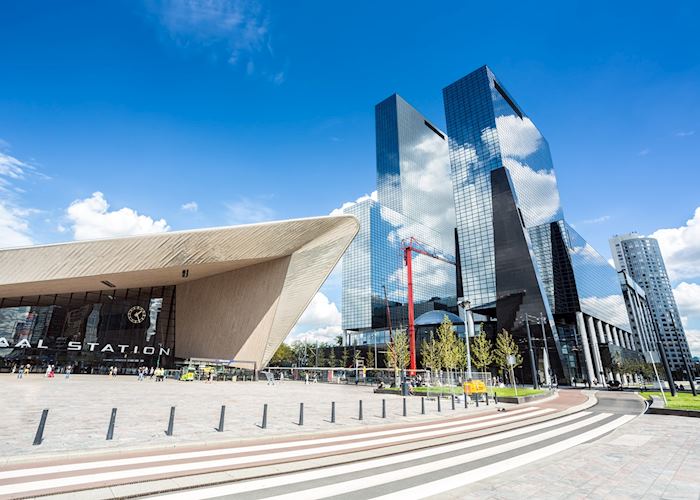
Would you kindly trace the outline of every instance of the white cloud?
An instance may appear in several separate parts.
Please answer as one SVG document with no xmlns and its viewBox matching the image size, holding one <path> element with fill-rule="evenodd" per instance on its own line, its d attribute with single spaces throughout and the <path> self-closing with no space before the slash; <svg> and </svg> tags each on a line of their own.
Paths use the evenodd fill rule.
<svg viewBox="0 0 700 500">
<path fill-rule="evenodd" d="M 138 214 L 135 210 L 125 207 L 115 211 L 109 211 L 109 205 L 101 192 L 94 192 L 91 197 L 72 202 L 66 211 L 66 217 L 70 221 L 73 234 L 75 239 L 79 240 L 164 232 L 170 229 L 164 219 L 155 220 L 148 216 Z"/>
<path fill-rule="evenodd" d="M 413 146 L 410 154 L 403 154 L 401 161 L 401 177 L 394 179 L 388 176 L 381 180 L 382 183 L 396 183 L 396 188 L 401 190 L 403 198 L 403 214 L 440 234 L 441 246 L 447 251 L 454 253 L 454 241 L 455 213 L 453 191 L 447 142 L 428 130 L 423 138 Z M 419 209 L 414 200 L 422 200 Z"/>
<path fill-rule="evenodd" d="M 649 148 L 645 148 L 641 150 L 637 153 L 638 155 L 639 156 L 644 156 L 648 155 L 651 151 Z"/>
<path fill-rule="evenodd" d="M 29 229 L 29 224 L 26 216 L 28 215 L 27 211 L 0 200 L 0 247 L 14 247 L 31 245 L 33 242 L 30 236 Z"/>
<path fill-rule="evenodd" d="M 257 0 L 151 0 L 149 5 L 174 42 L 183 50 L 198 52 L 215 61 L 224 61 L 232 65 L 241 65 L 248 74 L 252 74 L 256 66 L 252 59 L 272 59 L 273 55 L 269 30 L 269 15 Z M 274 83 L 282 83 L 284 76 L 279 72 L 273 72 L 271 78 Z"/>
<path fill-rule="evenodd" d="M 609 220 L 610 220 L 611 216 L 609 215 L 602 215 L 604 216 L 596 217 L 598 218 L 588 219 L 583 221 L 584 224 L 597 224 L 605 222 Z"/>
<path fill-rule="evenodd" d="M 329 342 L 334 343 L 336 337 L 342 334 L 341 321 L 341 314 L 336 304 L 328 299 L 322 292 L 318 292 L 314 297 L 307 308 L 304 312 L 286 340 L 287 343 L 299 340 Z"/>
<path fill-rule="evenodd" d="M 523 159 L 538 150 L 542 142 L 543 138 L 539 131 L 531 120 L 527 117 L 521 118 L 515 115 L 504 115 L 496 117 L 496 127 L 499 133 L 498 136 L 503 154 L 515 158 Z M 488 134 L 488 128 L 482 134 L 482 139 L 484 143 L 488 143 L 492 140 L 483 134 Z"/>
<path fill-rule="evenodd" d="M 233 225 L 260 222 L 271 220 L 275 216 L 275 211 L 261 202 L 249 199 L 244 197 L 234 202 L 226 203 L 228 222 Z"/>
<path fill-rule="evenodd" d="M 191 212 L 197 212 L 198 210 L 198 206 L 197 202 L 193 201 L 185 203 L 181 206 L 181 210 Z"/>
<path fill-rule="evenodd" d="M 695 211 L 693 217 L 687 221 L 685 225 L 677 228 L 660 229 L 649 235 L 658 240 L 669 275 L 672 280 L 689 279 L 700 277 L 700 206 Z"/>
<path fill-rule="evenodd" d="M 31 175 L 46 178 L 36 170 L 34 166 L 0 150 L 0 198 L 0 243 L 0 247 L 11 247 L 31 245 L 33 243 L 29 223 L 29 216 L 39 211 L 37 210 L 23 207 L 16 197 L 25 191 L 16 184 Z M 0 147 L 8 147 L 6 142 L 0 141 Z"/>
<path fill-rule="evenodd" d="M 698 323 L 700 326 L 700 284 L 694 283 L 682 282 L 676 286 L 673 291 L 681 315 L 690 317 L 697 316 Z"/>
<path fill-rule="evenodd" d="M 600 297 L 591 296 L 587 297 L 582 297 L 580 302 L 581 310 L 595 317 L 605 317 L 610 323 L 626 330 L 630 330 L 630 326 L 629 319 L 624 301 L 621 294 L 608 295 L 610 296 Z"/>
<path fill-rule="evenodd" d="M 695 132 L 694 130 L 690 130 L 688 131 L 678 131 L 675 135 L 678 137 L 687 137 L 692 136 L 696 133 Z"/>
<path fill-rule="evenodd" d="M 509 172 L 515 188 L 526 226 L 531 227 L 545 223 L 559 217 L 561 208 L 558 188 L 555 174 L 553 170 L 534 170 L 529 166 L 511 158 L 503 158 L 503 162 Z"/>
<path fill-rule="evenodd" d="M 375 189 L 371 194 L 367 195 L 367 194 L 361 196 L 354 201 L 347 202 L 343 203 L 340 207 L 332 210 L 329 215 L 333 216 L 342 215 L 346 209 L 351 207 L 357 204 L 367 200 L 372 200 L 377 201 L 377 192 Z"/>
</svg>

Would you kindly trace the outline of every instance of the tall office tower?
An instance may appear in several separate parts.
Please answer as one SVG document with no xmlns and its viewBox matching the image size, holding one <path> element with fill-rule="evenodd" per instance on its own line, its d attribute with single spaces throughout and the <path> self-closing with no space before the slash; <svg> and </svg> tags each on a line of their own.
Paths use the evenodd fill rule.
<svg viewBox="0 0 700 500">
<path fill-rule="evenodd" d="M 377 190 L 379 203 L 439 233 L 443 240 L 442 250 L 454 254 L 455 209 L 446 135 L 396 93 L 375 106 L 376 138 Z"/>
<path fill-rule="evenodd" d="M 388 338 L 389 317 L 394 328 L 407 327 L 407 277 L 403 260 L 402 241 L 412 237 L 441 253 L 452 255 L 454 251 L 454 207 L 446 135 L 395 93 L 375 106 L 378 201 L 368 200 L 345 210 L 360 220 L 360 231 L 343 258 L 342 326 L 347 333 L 346 342 L 359 345 L 385 342 Z M 434 309 L 456 312 L 456 273 L 453 265 L 422 255 L 416 255 L 413 262 L 415 316 Z"/>
<path fill-rule="evenodd" d="M 658 334 L 672 371 L 681 372 L 685 369 L 683 355 L 690 365 L 691 357 L 686 337 L 660 249 L 656 239 L 643 237 L 636 232 L 623 235 L 617 235 L 610 239 L 610 246 L 617 271 L 626 271 L 644 290 Z"/>
<path fill-rule="evenodd" d="M 463 297 L 469 301 L 477 320 L 511 332 L 526 350 L 527 321 L 532 321 L 537 352 L 536 367 L 540 375 L 545 369 L 544 358 L 548 358 L 553 371 L 560 380 L 576 377 L 599 382 L 613 377 L 618 360 L 638 356 L 633 350 L 629 321 L 616 274 L 607 263 L 564 219 L 548 144 L 537 128 L 487 67 L 482 67 L 443 89 L 455 205 Z M 532 380 L 529 356 L 525 356 L 521 377 L 527 381 Z M 543 318 L 544 333 L 537 325 L 539 316 Z M 543 334 L 547 339 L 547 352 L 543 351 Z"/>
</svg>

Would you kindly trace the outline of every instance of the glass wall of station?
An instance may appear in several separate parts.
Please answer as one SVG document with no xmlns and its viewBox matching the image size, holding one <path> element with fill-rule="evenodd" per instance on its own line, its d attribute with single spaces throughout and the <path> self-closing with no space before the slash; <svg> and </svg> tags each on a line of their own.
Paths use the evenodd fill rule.
<svg viewBox="0 0 700 500">
<path fill-rule="evenodd" d="M 174 365 L 175 329 L 175 287 L 150 287 L 130 289 L 119 289 L 0 299 L 0 369 L 30 365 L 33 370 L 43 370 L 51 363 L 60 374 L 69 365 L 74 373 L 107 373 L 111 367 L 116 367 L 119 373 L 134 373 L 140 366 L 153 367 L 170 367 Z"/>
</svg>

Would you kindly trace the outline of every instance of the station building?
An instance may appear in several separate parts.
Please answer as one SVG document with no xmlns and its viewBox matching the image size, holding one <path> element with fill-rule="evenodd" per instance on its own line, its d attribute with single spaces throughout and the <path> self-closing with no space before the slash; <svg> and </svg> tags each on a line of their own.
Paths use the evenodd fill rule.
<svg viewBox="0 0 700 500">
<path fill-rule="evenodd" d="M 143 366 L 174 367 L 178 360 L 193 358 L 221 360 L 241 368 L 259 369 L 269 361 L 357 233 L 359 224 L 353 216 L 343 215 L 208 229 L 0 250 L 0 368 L 18 364 L 72 366 L 76 372 L 98 373 L 112 366 L 122 369 Z"/>
</svg>

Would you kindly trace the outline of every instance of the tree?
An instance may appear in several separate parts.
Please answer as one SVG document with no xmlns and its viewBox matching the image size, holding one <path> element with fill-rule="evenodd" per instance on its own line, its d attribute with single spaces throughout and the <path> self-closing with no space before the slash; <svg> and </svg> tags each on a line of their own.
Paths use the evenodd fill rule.
<svg viewBox="0 0 700 500">
<path fill-rule="evenodd" d="M 457 340 L 452 323 L 446 314 L 437 330 L 437 335 L 438 339 L 437 343 L 441 364 L 445 369 L 450 370 L 456 368 L 457 364 L 457 359 L 456 346 Z"/>
<path fill-rule="evenodd" d="M 375 357 L 374 352 L 371 348 L 368 352 L 367 357 L 367 365 L 368 369 L 372 369 L 375 368 Z"/>
<path fill-rule="evenodd" d="M 397 370 L 403 370 L 409 365 L 410 359 L 409 345 L 407 336 L 405 330 L 399 330 L 394 333 L 392 342 L 387 345 L 386 362 L 387 367 Z"/>
<path fill-rule="evenodd" d="M 438 371 L 442 368 L 438 345 L 433 333 L 431 331 L 430 335 L 430 339 L 422 342 L 421 347 L 421 352 L 422 364 L 424 368 L 429 369 L 434 372 Z"/>
<path fill-rule="evenodd" d="M 293 348 L 286 343 L 282 343 L 277 350 L 271 359 L 268 365 L 271 366 L 291 366 L 295 362 L 296 358 Z"/>
<path fill-rule="evenodd" d="M 343 344 L 343 336 L 341 335 L 337 335 L 336 338 L 336 345 L 338 346 L 342 346 Z"/>
<path fill-rule="evenodd" d="M 472 363 L 475 366 L 481 371 L 485 371 L 491 364 L 494 360 L 494 356 L 492 343 L 487 337 L 482 328 L 478 336 L 475 337 L 471 343 L 470 347 Z"/>
<path fill-rule="evenodd" d="M 364 359 L 360 350 L 356 350 L 353 355 L 353 368 L 357 367 L 358 362 L 361 360 L 364 362 Z"/>
<path fill-rule="evenodd" d="M 454 345 L 454 352 L 456 364 L 456 368 L 465 369 L 467 365 L 467 352 L 466 343 L 461 341 L 460 341 L 458 337 Z"/>
<path fill-rule="evenodd" d="M 344 368 L 348 366 L 349 356 L 347 346 L 344 346 L 342 350 L 341 363 Z"/>
<path fill-rule="evenodd" d="M 514 368 L 522 364 L 523 359 L 519 352 L 518 346 L 512 336 L 507 330 L 503 329 L 497 336 L 496 341 L 496 348 L 494 352 L 494 357 L 497 364 L 503 372 L 509 372 L 510 365 L 508 363 L 508 357 L 512 355 L 515 357 L 515 363 L 512 368 Z M 514 383 L 513 379 L 510 383 Z"/>
<path fill-rule="evenodd" d="M 335 349 L 332 347 L 330 347 L 330 350 L 328 358 L 328 366 L 332 368 L 336 366 L 337 358 L 336 360 Z"/>
</svg>

